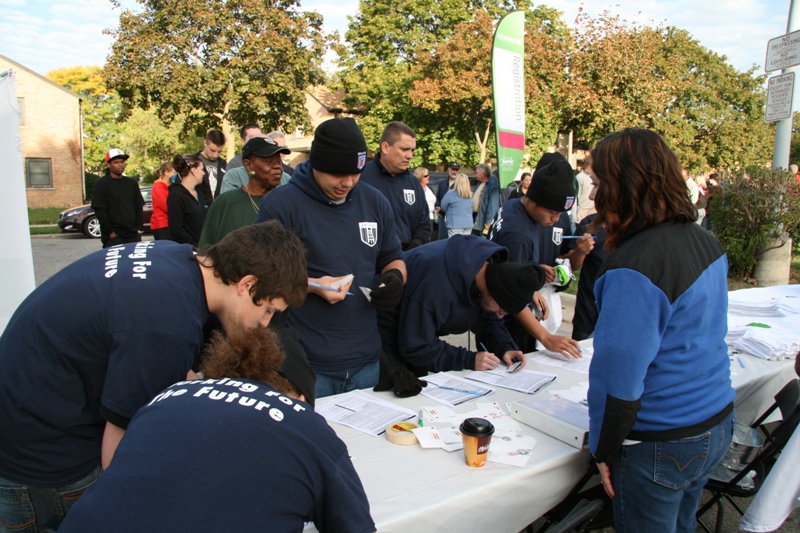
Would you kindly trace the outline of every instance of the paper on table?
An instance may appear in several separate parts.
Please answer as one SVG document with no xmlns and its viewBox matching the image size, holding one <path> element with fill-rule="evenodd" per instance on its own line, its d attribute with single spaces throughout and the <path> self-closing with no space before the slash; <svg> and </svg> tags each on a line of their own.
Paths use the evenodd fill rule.
<svg viewBox="0 0 800 533">
<path fill-rule="evenodd" d="M 588 382 L 582 382 L 568 389 L 564 390 L 549 390 L 550 394 L 557 399 L 561 398 L 583 405 L 588 405 L 587 401 L 588 389 Z"/>
<path fill-rule="evenodd" d="M 412 429 L 422 448 L 440 448 L 450 452 L 463 449 L 463 442 L 460 433 L 456 427 L 437 428 L 433 426 Z"/>
<path fill-rule="evenodd" d="M 476 371 L 471 373 L 466 376 L 467 379 L 478 381 L 530 394 L 534 394 L 553 381 L 557 378 L 556 374 L 545 373 L 527 370 L 524 369 L 515 373 L 508 373 L 503 369 L 499 367 L 489 371 Z"/>
<path fill-rule="evenodd" d="M 435 386 L 429 386 L 422 389 L 422 394 L 428 397 L 441 402 L 451 407 L 485 396 L 494 392 L 494 388 L 481 386 L 452 375 L 442 372 L 420 378 Z"/>
<path fill-rule="evenodd" d="M 536 443 L 536 439 L 531 436 L 525 436 L 518 432 L 496 432 L 493 436 L 490 447 L 488 461 L 517 466 L 524 466 L 527 462 L 532 450 Z"/>
<path fill-rule="evenodd" d="M 315 408 L 316 412 L 326 418 L 327 422 L 336 422 L 374 436 L 382 434 L 387 426 L 392 423 L 418 416 L 416 412 L 372 396 L 358 390 L 339 395 L 318 399 Z"/>
<path fill-rule="evenodd" d="M 583 348 L 583 357 L 579 359 L 567 358 L 560 354 L 544 350 L 536 354 L 528 356 L 528 361 L 550 366 L 565 369 L 584 374 L 588 374 L 589 368 L 591 362 L 592 348 Z"/>
</svg>

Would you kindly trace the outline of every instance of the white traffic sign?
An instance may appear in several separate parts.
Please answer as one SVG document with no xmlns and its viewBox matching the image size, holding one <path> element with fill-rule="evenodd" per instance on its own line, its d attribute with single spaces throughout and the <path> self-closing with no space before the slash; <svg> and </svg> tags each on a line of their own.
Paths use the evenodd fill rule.
<svg viewBox="0 0 800 533">
<path fill-rule="evenodd" d="M 768 72 L 779 70 L 800 64 L 800 30 L 769 40 L 768 44 L 765 65 L 765 71 Z"/>
<path fill-rule="evenodd" d="M 794 73 L 788 73 L 772 77 L 768 81 L 765 121 L 772 122 L 787 119 L 792 116 L 792 109 L 794 86 Z"/>
</svg>

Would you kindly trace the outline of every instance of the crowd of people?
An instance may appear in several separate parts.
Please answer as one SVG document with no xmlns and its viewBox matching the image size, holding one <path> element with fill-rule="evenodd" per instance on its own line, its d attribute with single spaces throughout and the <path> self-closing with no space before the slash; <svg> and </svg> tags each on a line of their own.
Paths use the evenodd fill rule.
<svg viewBox="0 0 800 533">
<path fill-rule="evenodd" d="M 11 530 L 52 531 L 63 521 L 63 531 L 243 529 L 298 531 L 311 519 L 320 531 L 375 531 L 366 496 L 342 442 L 312 409 L 316 399 L 357 389 L 391 390 L 399 398 L 420 393 L 427 372 L 525 365 L 527 353 L 543 347 L 569 358 L 581 358 L 579 341 L 594 335 L 594 355 L 589 376 L 590 448 L 613 502 L 617 531 L 694 530 L 694 512 L 702 487 L 730 443 L 733 406 L 725 337 L 726 257 L 697 214 L 719 193 L 716 175 L 693 196 L 676 156 L 656 133 L 632 128 L 608 135 L 590 153 L 577 176 L 562 153 L 547 153 L 511 188 L 503 189 L 488 164 L 477 164 L 475 191 L 459 163 L 448 164 L 448 177 L 432 192 L 427 168 L 409 169 L 416 145 L 416 132 L 401 121 L 387 124 L 371 162 L 367 143 L 354 118 L 333 118 L 317 126 L 307 161 L 288 167 L 285 136 L 249 124 L 241 129 L 242 153 L 228 163 L 219 156 L 226 141 L 218 130 L 208 132 L 201 153 L 177 156 L 160 167 L 153 189 L 152 242 L 141 242 L 143 201 L 136 182 L 123 174 L 128 155 L 115 148 L 106 154 L 107 174 L 97 182 L 92 203 L 101 225 L 103 249 L 69 266 L 34 291 L 13 316 L 0 340 L 0 490 L 26 496 L 0 500 L 0 525 Z M 560 336 L 560 294 L 571 280 L 556 273 L 581 269 L 572 338 Z M 473 331 L 480 350 L 450 345 L 442 336 Z M 266 497 L 252 500 L 224 489 L 230 484 Z M 78 299 L 92 312 L 77 315 L 66 308 Z"/>
</svg>

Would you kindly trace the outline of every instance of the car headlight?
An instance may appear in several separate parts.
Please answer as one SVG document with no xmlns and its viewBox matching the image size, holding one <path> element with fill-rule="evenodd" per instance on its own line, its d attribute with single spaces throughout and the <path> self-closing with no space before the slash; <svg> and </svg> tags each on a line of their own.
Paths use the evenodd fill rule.
<svg viewBox="0 0 800 533">
<path fill-rule="evenodd" d="M 70 217 L 74 216 L 79 213 L 80 210 L 72 210 L 67 212 L 62 215 L 64 217 Z"/>
</svg>

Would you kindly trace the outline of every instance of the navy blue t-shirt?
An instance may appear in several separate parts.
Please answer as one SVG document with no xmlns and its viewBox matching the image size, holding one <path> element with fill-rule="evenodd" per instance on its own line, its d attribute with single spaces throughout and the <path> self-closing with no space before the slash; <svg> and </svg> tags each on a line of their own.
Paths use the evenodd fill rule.
<svg viewBox="0 0 800 533">
<path fill-rule="evenodd" d="M 149 241 L 111 247 L 91 254 L 64 268 L 31 293 L 15 312 L 0 339 L 0 477 L 39 487 L 59 487 L 84 478 L 100 464 L 101 440 L 106 420 L 101 414 L 101 408 L 116 416 L 115 421 L 128 420 L 159 391 L 185 377 L 196 360 L 203 340 L 202 327 L 208 315 L 202 276 L 190 246 L 166 241 Z"/>
<path fill-rule="evenodd" d="M 390 203 L 394 216 L 395 227 L 400 241 L 408 241 L 415 237 L 424 242 L 429 242 L 431 235 L 429 211 L 424 191 L 418 179 L 407 171 L 395 176 L 391 175 L 380 162 L 380 153 L 366 165 L 361 175 L 361 182 L 369 184 L 380 191 Z"/>
<path fill-rule="evenodd" d="M 358 287 L 373 287 L 377 276 L 388 263 L 402 258 L 402 250 L 395 229 L 391 207 L 381 193 L 366 183 L 358 183 L 341 204 L 333 203 L 315 183 L 309 161 L 297 166 L 292 180 L 285 186 L 279 187 L 263 198 L 256 222 L 278 220 L 300 238 L 307 252 L 308 277 L 355 275 L 350 291 L 354 294 L 332 305 L 318 295 L 310 294 L 301 307 L 287 311 L 287 324 L 298 331 L 300 340 L 315 371 L 332 373 L 347 369 L 356 369 L 379 360 L 381 347 L 376 311 Z"/>
<path fill-rule="evenodd" d="M 572 235 L 571 225 L 568 214 L 564 211 L 554 226 L 541 226 L 529 216 L 520 199 L 513 199 L 505 203 L 498 212 L 493 223 L 489 236 L 490 240 L 507 248 L 509 253 L 509 261 L 516 262 L 533 261 L 542 265 L 555 266 L 555 260 L 568 252 L 568 244 L 562 237 Z"/>
<path fill-rule="evenodd" d="M 72 508 L 60 528 L 59 532 L 238 531 L 301 532 L 305 521 L 313 519 L 320 532 L 375 532 L 364 489 L 348 455 L 347 448 L 323 419 L 307 403 L 285 397 L 264 383 L 233 379 L 182 381 L 162 392 L 137 413 L 115 453 L 110 466 Z"/>
</svg>

